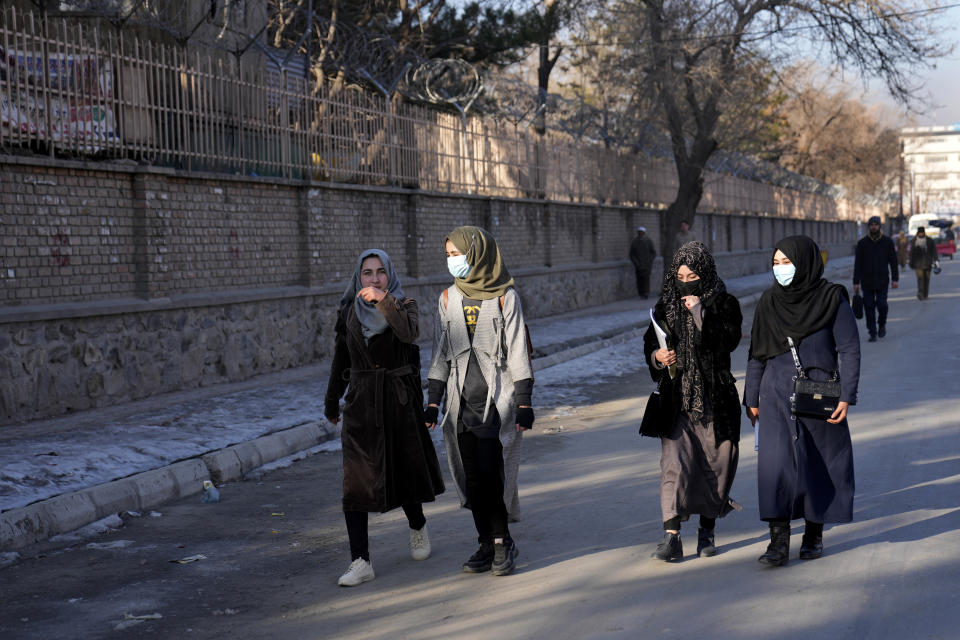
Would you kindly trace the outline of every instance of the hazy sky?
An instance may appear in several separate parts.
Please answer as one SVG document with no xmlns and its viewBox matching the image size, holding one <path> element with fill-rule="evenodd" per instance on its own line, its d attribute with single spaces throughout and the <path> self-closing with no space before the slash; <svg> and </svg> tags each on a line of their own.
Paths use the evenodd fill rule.
<svg viewBox="0 0 960 640">
<path fill-rule="evenodd" d="M 935 4 L 941 6 L 951 6 L 936 20 L 941 29 L 940 38 L 947 46 L 952 45 L 955 50 L 949 55 L 936 60 L 936 68 L 917 70 L 916 75 L 925 85 L 924 90 L 934 105 L 921 113 L 912 113 L 904 114 L 904 120 L 917 126 L 936 125 L 946 125 L 960 122 L 960 0 L 938 0 Z M 873 101 L 887 105 L 898 113 L 903 113 L 902 108 L 894 103 L 889 97 L 881 83 L 875 81 L 869 83 L 869 94 Z M 460 7 L 466 4 L 469 0 L 450 0 L 450 4 Z M 863 80 L 851 78 L 850 82 L 856 82 L 863 89 Z M 514 2 L 515 7 L 522 7 L 525 2 Z"/>
<path fill-rule="evenodd" d="M 934 103 L 935 107 L 918 114 L 907 114 L 906 118 L 913 121 L 917 126 L 938 125 L 947 125 L 960 122 L 960 5 L 946 10 L 938 22 L 942 30 L 939 35 L 942 42 L 953 46 L 955 50 L 949 55 L 935 61 L 936 69 L 918 71 L 918 78 L 924 82 L 926 91 Z M 888 96 L 877 93 L 878 100 L 892 104 Z M 941 0 L 940 6 L 955 3 Z"/>
</svg>

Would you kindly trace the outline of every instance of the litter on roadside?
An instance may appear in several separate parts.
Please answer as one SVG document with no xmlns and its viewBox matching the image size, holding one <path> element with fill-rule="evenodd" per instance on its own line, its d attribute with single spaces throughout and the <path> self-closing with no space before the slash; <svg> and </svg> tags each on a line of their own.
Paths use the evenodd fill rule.
<svg viewBox="0 0 960 640">
<path fill-rule="evenodd" d="M 208 558 L 202 554 L 197 554 L 178 559 L 170 560 L 170 562 L 180 564 L 187 564 Z"/>
</svg>

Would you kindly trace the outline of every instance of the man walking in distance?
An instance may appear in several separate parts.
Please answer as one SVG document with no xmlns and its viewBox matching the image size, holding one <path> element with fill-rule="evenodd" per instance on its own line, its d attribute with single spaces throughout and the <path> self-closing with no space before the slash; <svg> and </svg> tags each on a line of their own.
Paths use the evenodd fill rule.
<svg viewBox="0 0 960 640">
<path fill-rule="evenodd" d="M 874 342 L 886 335 L 885 325 L 888 313 L 887 295 L 888 285 L 892 280 L 892 288 L 898 288 L 899 275 L 896 248 L 892 239 L 882 233 L 881 220 L 879 216 L 873 216 L 868 221 L 868 234 L 857 243 L 853 278 L 854 294 L 859 293 L 862 285 L 866 322 L 869 335 L 869 342 Z"/>
<path fill-rule="evenodd" d="M 646 300 L 649 294 L 649 280 L 652 264 L 657 254 L 652 240 L 646 236 L 646 229 L 642 226 L 637 226 L 637 235 L 630 245 L 629 257 L 635 268 L 638 296 Z"/>
<path fill-rule="evenodd" d="M 935 242 L 925 234 L 925 227 L 918 227 L 910 251 L 909 266 L 916 271 L 918 290 L 917 297 L 921 300 L 927 299 L 929 294 L 929 285 L 931 270 L 938 262 L 938 253 Z"/>
</svg>

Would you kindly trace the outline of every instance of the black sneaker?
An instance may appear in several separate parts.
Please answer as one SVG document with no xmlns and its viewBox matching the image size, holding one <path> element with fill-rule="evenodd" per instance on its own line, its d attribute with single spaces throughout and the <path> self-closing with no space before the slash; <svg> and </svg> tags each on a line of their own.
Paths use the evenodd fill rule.
<svg viewBox="0 0 960 640">
<path fill-rule="evenodd" d="M 878 335 L 880 338 L 884 338 L 886 334 L 886 332 L 885 325 L 880 325 L 878 331 Z"/>
<path fill-rule="evenodd" d="M 507 575 L 513 571 L 515 567 L 515 560 L 518 554 L 518 548 L 511 538 L 506 538 L 502 544 L 494 543 L 494 555 L 491 568 L 492 575 L 499 576 Z"/>
<path fill-rule="evenodd" d="M 663 539 L 658 545 L 651 557 L 660 560 L 668 562 L 681 559 L 683 556 L 682 542 L 678 533 L 672 533 L 666 532 Z"/>
<path fill-rule="evenodd" d="M 480 573 L 490 571 L 494 558 L 494 545 L 490 543 L 480 543 L 478 550 L 463 564 L 463 571 L 469 573 Z"/>
<path fill-rule="evenodd" d="M 876 342 L 877 340 L 877 336 L 874 334 L 870 334 L 870 338 L 869 336 L 868 342 Z"/>
</svg>

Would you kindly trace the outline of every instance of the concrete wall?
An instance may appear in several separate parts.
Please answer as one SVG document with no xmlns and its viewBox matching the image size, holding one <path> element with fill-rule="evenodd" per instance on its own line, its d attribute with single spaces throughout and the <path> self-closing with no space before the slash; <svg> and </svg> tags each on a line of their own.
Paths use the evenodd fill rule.
<svg viewBox="0 0 960 640">
<path fill-rule="evenodd" d="M 0 157 L 0 424 L 16 423 L 198 386 L 240 380 L 330 356 L 337 302 L 361 250 L 374 247 L 388 251 L 403 279 L 406 293 L 420 301 L 423 337 L 430 338 L 437 295 L 449 283 L 442 243 L 446 232 L 464 223 L 484 226 L 497 237 L 506 262 L 516 279 L 528 316 L 538 317 L 613 301 L 635 294 L 632 268 L 625 259 L 637 225 L 645 225 L 651 238 L 660 238 L 661 210 L 452 195 L 397 189 L 186 173 L 119 163 L 88 163 Z M 806 232 L 836 255 L 849 254 L 856 237 L 856 224 L 715 213 L 698 215 L 693 228 L 715 253 L 723 276 L 730 278 L 766 269 L 771 245 L 781 236 Z M 659 259 L 651 279 L 655 289 L 661 278 Z"/>
</svg>

